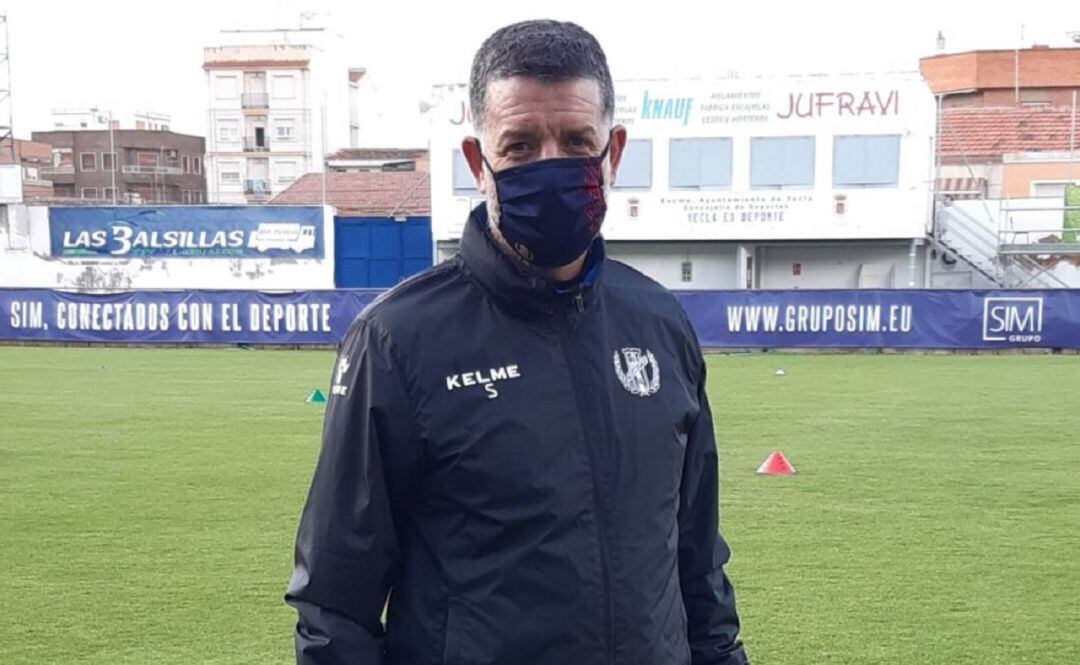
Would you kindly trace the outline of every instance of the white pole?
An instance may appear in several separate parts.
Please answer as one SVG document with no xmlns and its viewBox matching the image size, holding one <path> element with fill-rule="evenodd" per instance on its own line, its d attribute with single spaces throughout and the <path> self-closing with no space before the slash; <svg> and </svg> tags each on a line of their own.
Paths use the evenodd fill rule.
<svg viewBox="0 0 1080 665">
<path fill-rule="evenodd" d="M 1019 90 L 1020 82 L 1019 66 L 1020 54 L 1020 50 L 1023 45 L 1024 29 L 1024 25 L 1021 23 L 1020 34 L 1020 42 L 1014 52 L 1014 77 L 1015 103 L 1020 104 L 1020 94 Z"/>
<path fill-rule="evenodd" d="M 320 149 L 321 153 L 322 187 L 322 204 L 324 208 L 327 204 L 327 176 L 328 178 L 326 157 L 327 149 L 327 96 L 324 90 L 323 97 L 323 103 L 321 116 L 321 145 Z"/>
<path fill-rule="evenodd" d="M 1073 166 L 1075 146 L 1076 124 L 1077 98 L 1077 92 L 1075 89 L 1072 93 L 1071 115 L 1070 138 L 1070 143 L 1067 178 L 1069 185 L 1073 185 Z"/>
<path fill-rule="evenodd" d="M 112 161 L 112 204 L 115 208 L 117 204 L 117 146 L 116 141 L 112 137 L 112 109 L 109 109 L 109 154 Z"/>
</svg>

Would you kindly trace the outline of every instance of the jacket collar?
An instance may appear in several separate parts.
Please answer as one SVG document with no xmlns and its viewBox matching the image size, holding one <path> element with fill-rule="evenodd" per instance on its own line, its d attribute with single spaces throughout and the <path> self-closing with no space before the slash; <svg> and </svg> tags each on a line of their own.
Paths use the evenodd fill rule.
<svg viewBox="0 0 1080 665">
<path fill-rule="evenodd" d="M 459 252 L 459 259 L 467 271 L 501 307 L 520 317 L 531 319 L 549 317 L 566 308 L 588 308 L 594 301 L 601 283 L 604 259 L 604 245 L 602 237 L 597 237 L 590 246 L 582 274 L 574 284 L 558 284 L 541 276 L 527 272 L 507 256 L 490 235 L 488 228 L 488 216 L 486 204 L 480 204 L 471 213 L 464 229 Z"/>
</svg>

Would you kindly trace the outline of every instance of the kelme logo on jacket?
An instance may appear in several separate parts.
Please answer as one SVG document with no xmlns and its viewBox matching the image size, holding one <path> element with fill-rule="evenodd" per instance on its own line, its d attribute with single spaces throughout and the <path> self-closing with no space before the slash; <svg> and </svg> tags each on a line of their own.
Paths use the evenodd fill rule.
<svg viewBox="0 0 1080 665">
<path fill-rule="evenodd" d="M 656 393 L 660 387 L 660 370 L 658 362 L 651 351 L 637 348 L 622 348 L 621 353 L 623 358 L 620 358 L 620 351 L 616 351 L 613 356 L 613 361 L 616 374 L 624 388 L 632 394 L 642 397 L 647 397 Z"/>
<path fill-rule="evenodd" d="M 499 393 L 494 384 L 499 381 L 521 378 L 518 365 L 514 364 L 496 368 L 492 368 L 486 373 L 481 370 L 446 376 L 447 391 L 476 386 L 483 386 L 489 400 L 499 397 Z"/>
<path fill-rule="evenodd" d="M 348 391 L 348 386 L 343 384 L 343 379 L 350 367 L 348 356 L 341 356 L 336 368 L 336 376 L 332 390 L 333 395 L 347 396 Z"/>
</svg>

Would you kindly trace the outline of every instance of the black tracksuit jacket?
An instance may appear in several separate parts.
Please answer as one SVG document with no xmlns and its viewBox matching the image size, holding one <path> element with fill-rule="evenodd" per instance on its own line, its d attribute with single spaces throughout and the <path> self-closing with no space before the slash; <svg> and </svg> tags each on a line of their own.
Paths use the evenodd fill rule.
<svg viewBox="0 0 1080 665">
<path fill-rule="evenodd" d="M 298 531 L 295 569 L 285 597 L 299 614 L 295 640 L 299 665 L 735 665 L 746 663 L 731 586 L 723 570 L 730 553 L 718 530 L 718 468 L 713 426 L 705 390 L 705 366 L 692 327 L 676 299 L 658 284 L 618 262 L 604 259 L 601 238 L 591 247 L 586 279 L 569 291 L 519 271 L 490 240 L 483 205 L 470 216 L 458 256 L 407 281 L 380 297 L 359 315 L 340 344 L 322 435 L 322 447 Z"/>
</svg>

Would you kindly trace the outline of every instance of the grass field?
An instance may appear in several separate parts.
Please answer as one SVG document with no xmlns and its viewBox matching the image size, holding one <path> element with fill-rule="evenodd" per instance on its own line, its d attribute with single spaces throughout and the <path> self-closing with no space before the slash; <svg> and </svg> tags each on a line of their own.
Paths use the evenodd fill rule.
<svg viewBox="0 0 1080 665">
<path fill-rule="evenodd" d="M 826 663 L 1080 664 L 1080 356 L 780 356 L 710 356 L 710 385 L 722 464 L 722 528 L 735 553 L 729 570 L 737 589 L 747 647 L 755 665 Z M 280 599 L 291 568 L 294 530 L 318 446 L 322 409 L 303 400 L 312 387 L 327 389 L 331 352 L 2 348 L 0 362 L 0 664 L 85 663 L 107 664 L 288 663 L 294 614 Z M 775 448 L 783 449 L 800 473 L 793 478 L 756 477 L 753 469 Z"/>
</svg>

